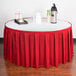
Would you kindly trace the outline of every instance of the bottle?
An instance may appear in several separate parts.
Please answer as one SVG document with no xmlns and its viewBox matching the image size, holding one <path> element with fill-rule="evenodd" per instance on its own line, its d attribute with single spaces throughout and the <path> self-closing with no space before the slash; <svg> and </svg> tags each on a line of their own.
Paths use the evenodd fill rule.
<svg viewBox="0 0 76 76">
<path fill-rule="evenodd" d="M 47 22 L 50 23 L 51 15 L 51 11 L 49 10 L 47 10 Z"/>
<path fill-rule="evenodd" d="M 51 23 L 55 24 L 56 22 L 57 24 L 57 9 L 54 3 L 53 6 L 51 9 Z"/>
</svg>

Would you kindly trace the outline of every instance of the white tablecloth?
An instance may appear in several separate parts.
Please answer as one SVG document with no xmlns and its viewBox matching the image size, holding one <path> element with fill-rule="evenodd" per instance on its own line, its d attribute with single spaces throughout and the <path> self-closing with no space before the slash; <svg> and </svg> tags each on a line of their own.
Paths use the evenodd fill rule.
<svg viewBox="0 0 76 76">
<path fill-rule="evenodd" d="M 56 31 L 65 29 L 71 26 L 71 24 L 65 21 L 63 21 L 59 20 L 56 24 L 48 23 L 46 20 L 44 21 L 41 22 L 43 23 L 37 24 L 31 20 L 28 19 L 28 24 L 22 24 L 20 25 L 14 22 L 14 20 L 10 21 L 9 20 L 6 24 L 6 27 L 17 30 L 28 31 Z"/>
</svg>

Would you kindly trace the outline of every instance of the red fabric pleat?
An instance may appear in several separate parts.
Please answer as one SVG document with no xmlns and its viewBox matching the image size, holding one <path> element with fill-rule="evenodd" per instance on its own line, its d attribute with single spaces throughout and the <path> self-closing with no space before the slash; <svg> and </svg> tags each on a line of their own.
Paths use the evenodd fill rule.
<svg viewBox="0 0 76 76">
<path fill-rule="evenodd" d="M 29 51 L 29 46 L 30 48 L 29 41 L 29 33 L 25 33 L 25 43 L 24 41 L 25 45 L 25 53 L 26 63 L 26 67 L 29 67 L 30 65 L 30 59 L 29 54 L 30 56 Z"/>
<path fill-rule="evenodd" d="M 40 51 L 39 55 L 40 57 L 39 61 L 41 62 L 38 64 L 42 66 L 46 64 L 44 63 L 45 61 L 45 56 L 44 58 L 45 54 L 45 45 L 44 40 L 45 42 L 44 38 L 45 40 L 44 35 L 44 33 L 40 33 L 40 42 L 39 47 L 40 45 L 40 49 L 39 53 Z"/>
<path fill-rule="evenodd" d="M 65 61 L 68 61 L 68 46 L 69 48 L 68 39 L 68 35 L 69 37 L 67 30 L 65 33 Z"/>
<path fill-rule="evenodd" d="M 6 27 L 5 26 L 4 33 L 4 57 L 7 61 L 7 59 L 16 64 L 19 66 L 21 65 L 24 66 L 28 67 L 32 66 L 30 67 L 35 67 L 37 68 L 41 66 L 46 66 L 48 68 L 53 65 L 57 67 L 59 65 L 57 64 L 64 63 L 64 65 L 66 61 L 71 61 L 71 60 L 73 53 L 73 44 L 72 29 L 71 27 L 65 30 L 58 31 L 48 32 L 37 32 L 21 31 L 10 29 Z"/>
<path fill-rule="evenodd" d="M 50 64 L 50 55 L 49 57 L 50 50 L 49 41 L 50 43 L 49 34 L 50 33 L 46 33 L 45 38 L 46 36 L 46 67 L 49 68 Z"/>
<path fill-rule="evenodd" d="M 35 59 L 36 63 L 36 68 L 40 67 L 39 66 L 39 33 L 35 33 L 35 53 L 36 61 Z"/>
<path fill-rule="evenodd" d="M 71 45 L 71 33 L 69 29 L 69 61 L 71 61 L 72 54 Z"/>
<path fill-rule="evenodd" d="M 17 64 L 18 66 L 21 65 L 20 62 L 21 64 L 20 59 L 20 51 L 19 46 L 20 48 L 19 41 L 19 32 L 16 32 L 16 45 L 17 57 Z"/>
<path fill-rule="evenodd" d="M 55 53 L 54 51 L 55 55 L 55 65 L 57 68 L 58 64 L 58 56 L 59 52 L 58 54 L 59 49 L 58 45 L 59 47 L 59 43 L 58 32 L 56 32 L 55 35 Z"/>
<path fill-rule="evenodd" d="M 7 49 L 6 47 L 7 51 L 6 49 L 7 53 L 6 51 L 7 55 L 6 53 L 7 56 L 8 61 L 9 59 L 9 43 L 8 45 L 9 41 L 9 35 L 8 34 L 9 30 L 7 30 L 7 45 L 6 43 Z"/>
<path fill-rule="evenodd" d="M 62 45 L 63 47 L 62 42 L 62 32 L 58 32 L 58 63 L 62 63 Z"/>
<path fill-rule="evenodd" d="M 73 38 L 72 31 L 72 27 L 70 31 L 71 43 L 71 47 L 72 53 L 73 55 Z"/>
<path fill-rule="evenodd" d="M 21 63 L 24 67 L 25 65 L 25 55 L 24 57 L 25 53 L 24 50 L 25 52 L 24 47 L 24 35 L 21 31 L 20 36 L 20 50 L 21 56 L 20 54 L 21 59 Z"/>
<path fill-rule="evenodd" d="M 62 56 L 62 63 L 66 64 L 65 63 L 66 59 L 66 53 L 65 55 L 66 49 L 66 35 L 65 37 L 66 32 L 64 30 L 63 35 L 63 45 Z"/>
<path fill-rule="evenodd" d="M 51 65 L 55 65 L 55 60 L 54 62 L 55 56 L 54 56 L 55 44 L 55 39 L 53 31 L 51 34 L 50 32 L 50 63 Z"/>
<path fill-rule="evenodd" d="M 31 66 L 32 68 L 35 64 L 35 47 L 34 49 L 35 45 L 35 38 L 34 33 L 30 33 L 30 53 L 31 59 L 30 57 L 31 61 Z"/>
<path fill-rule="evenodd" d="M 12 45 L 13 47 L 12 42 L 13 41 L 12 38 L 12 32 L 9 32 L 9 35 L 11 38 L 9 38 L 9 43 L 10 47 L 9 45 L 10 57 L 10 61 L 12 64 L 13 60 L 13 52 L 12 48 L 13 50 Z"/>
<path fill-rule="evenodd" d="M 17 55 L 16 46 L 16 42 L 15 44 L 16 40 L 16 35 L 14 31 L 13 33 L 13 49 L 12 47 L 13 51 L 13 62 L 16 63 L 17 63 Z"/>
</svg>

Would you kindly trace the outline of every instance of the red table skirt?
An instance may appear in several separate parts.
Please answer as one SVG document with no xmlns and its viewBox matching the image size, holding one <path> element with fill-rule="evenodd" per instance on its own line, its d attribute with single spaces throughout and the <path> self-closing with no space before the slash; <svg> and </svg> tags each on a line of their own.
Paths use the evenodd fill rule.
<svg viewBox="0 0 76 76">
<path fill-rule="evenodd" d="M 70 61 L 71 61 L 73 53 L 73 44 L 72 31 L 72 27 L 66 28 L 68 29 L 58 31 L 46 32 L 40 32 L 24 31 L 20 31 L 12 29 L 5 27 L 4 32 L 4 57 L 6 60 L 10 60 L 11 63 L 14 63 L 18 65 L 18 66 L 23 65 L 21 66 L 31 67 L 29 66 L 33 67 L 37 67 L 36 68 L 43 66 L 47 67 L 48 69 L 51 66 L 56 66 L 57 68 L 58 64 L 62 64 L 61 63 L 65 64 L 65 62 Z"/>
</svg>

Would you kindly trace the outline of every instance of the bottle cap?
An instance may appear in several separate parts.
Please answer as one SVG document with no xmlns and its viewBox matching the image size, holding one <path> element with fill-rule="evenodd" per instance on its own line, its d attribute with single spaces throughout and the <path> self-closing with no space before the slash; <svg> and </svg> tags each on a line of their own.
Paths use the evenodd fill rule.
<svg viewBox="0 0 76 76">
<path fill-rule="evenodd" d="M 51 9 L 51 11 L 57 11 L 57 9 L 55 3 L 53 3 L 53 5 Z"/>
</svg>

